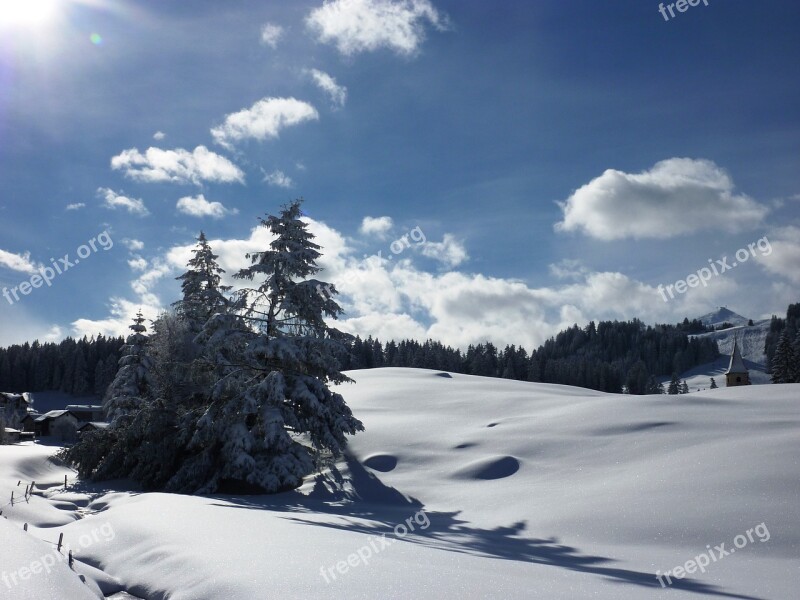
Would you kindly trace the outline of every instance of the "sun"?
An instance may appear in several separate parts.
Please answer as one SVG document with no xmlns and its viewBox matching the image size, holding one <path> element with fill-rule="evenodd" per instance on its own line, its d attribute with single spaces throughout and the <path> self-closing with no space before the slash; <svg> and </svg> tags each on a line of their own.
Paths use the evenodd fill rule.
<svg viewBox="0 0 800 600">
<path fill-rule="evenodd" d="M 45 24 L 53 18 L 56 12 L 60 0 L 0 0 L 0 29 L 6 28 L 28 28 L 37 27 Z"/>
</svg>

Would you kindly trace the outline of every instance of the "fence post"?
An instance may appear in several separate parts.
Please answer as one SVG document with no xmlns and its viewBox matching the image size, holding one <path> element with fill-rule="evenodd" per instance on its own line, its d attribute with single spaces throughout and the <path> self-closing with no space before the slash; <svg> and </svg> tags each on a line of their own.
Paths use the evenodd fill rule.
<svg viewBox="0 0 800 600">
<path fill-rule="evenodd" d="M 23 530 L 27 532 L 28 530 L 28 523 L 24 523 L 24 525 Z"/>
<path fill-rule="evenodd" d="M 59 534 L 59 539 L 57 549 L 60 553 L 61 550 L 63 538 L 63 532 Z"/>
</svg>

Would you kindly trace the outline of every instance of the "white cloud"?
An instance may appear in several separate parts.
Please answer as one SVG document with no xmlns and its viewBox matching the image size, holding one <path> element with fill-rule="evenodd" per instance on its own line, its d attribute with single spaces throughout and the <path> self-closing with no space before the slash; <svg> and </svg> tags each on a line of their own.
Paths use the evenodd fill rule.
<svg viewBox="0 0 800 600">
<path fill-rule="evenodd" d="M 654 238 L 664 239 L 705 230 L 737 231 L 750 228 L 762 221 L 769 209 L 745 195 L 734 193 L 734 184 L 726 172 L 710 160 L 682 158 L 672 158 L 657 163 L 652 169 L 634 175 L 611 169 L 577 190 L 561 205 L 564 215 L 563 221 L 556 224 L 556 231 L 580 231 L 592 237 L 603 240 Z"/>
<path fill-rule="evenodd" d="M 278 138 L 281 130 L 310 120 L 318 120 L 319 114 L 312 105 L 294 98 L 280 98 L 268 97 L 257 102 L 249 108 L 226 116 L 222 125 L 210 129 L 215 142 L 227 148 L 231 148 L 235 143 L 249 139 L 254 139 L 262 141 L 268 138 Z"/>
<path fill-rule="evenodd" d="M 350 56 L 363 52 L 387 48 L 400 55 L 410 56 L 416 53 L 424 40 L 426 22 L 440 30 L 447 28 L 447 19 L 427 0 L 326 0 L 323 5 L 313 10 L 306 19 L 307 25 L 320 42 L 334 44 L 342 55 Z"/>
<path fill-rule="evenodd" d="M 147 321 L 155 320 L 163 308 L 159 305 L 152 305 L 141 302 L 134 302 L 118 297 L 111 297 L 110 302 L 110 316 L 104 319 L 95 320 L 82 318 L 71 323 L 73 334 L 76 338 L 101 334 L 108 336 L 126 336 L 131 333 L 128 328 L 137 312 L 141 310 Z M 145 325 L 149 328 L 149 323 L 145 323 Z"/>
<path fill-rule="evenodd" d="M 392 218 L 388 216 L 374 217 L 367 216 L 363 218 L 359 231 L 362 235 L 373 235 L 378 237 L 381 239 L 386 239 L 386 236 L 393 226 L 393 222 Z"/>
<path fill-rule="evenodd" d="M 157 131 L 153 136 L 154 141 L 155 140 L 160 141 L 166 138 L 166 134 L 165 133 L 161 131 Z"/>
<path fill-rule="evenodd" d="M 148 266 L 147 260 L 140 256 L 136 256 L 128 260 L 128 263 L 132 270 L 137 271 L 144 271 Z"/>
<path fill-rule="evenodd" d="M 755 252 L 755 258 L 759 265 L 768 272 L 787 279 L 796 284 L 800 284 L 800 227 L 794 226 L 788 226 L 774 229 L 756 243 Z"/>
<path fill-rule="evenodd" d="M 64 209 L 68 211 L 77 210 L 84 208 L 86 204 L 81 202 L 79 203 L 74 203 L 68 204 Z"/>
<path fill-rule="evenodd" d="M 288 188 L 292 187 L 294 184 L 293 180 L 282 171 L 280 170 L 276 170 L 271 173 L 265 175 L 263 181 L 273 186 Z"/>
<path fill-rule="evenodd" d="M 138 181 L 151 183 L 155 182 L 190 183 L 199 184 L 205 181 L 209 182 L 228 183 L 235 182 L 244 183 L 244 173 L 228 159 L 209 150 L 204 146 L 199 146 L 190 152 L 181 148 L 173 150 L 165 150 L 153 147 L 148 148 L 144 154 L 135 148 L 126 150 L 111 159 L 112 170 L 124 170 L 126 176 Z"/>
<path fill-rule="evenodd" d="M 262 44 L 269 46 L 273 49 L 277 47 L 278 43 L 283 35 L 284 31 L 282 26 L 270 23 L 267 23 L 261 27 L 261 35 L 260 39 Z"/>
<path fill-rule="evenodd" d="M 564 259 L 556 263 L 549 265 L 549 269 L 552 275 L 559 279 L 581 279 L 590 272 L 579 260 L 571 259 Z"/>
<path fill-rule="evenodd" d="M 362 257 L 359 246 L 325 223 L 303 217 L 324 253 L 318 264 L 324 269 L 317 278 L 333 283 L 341 293 L 339 299 L 347 313 L 335 325 L 345 331 L 389 339 L 415 338 L 421 340 L 430 337 L 460 348 L 488 340 L 498 345 L 517 344 L 530 350 L 561 330 L 576 323 L 584 325 L 590 320 L 629 319 L 635 316 L 646 322 L 674 322 L 707 312 L 711 306 L 724 305 L 730 297 L 743 296 L 734 276 L 715 277 L 706 288 L 696 287 L 668 302 L 664 301 L 656 286 L 636 280 L 620 272 L 594 272 L 575 262 L 561 262 L 558 266 L 567 280 L 551 286 L 536 287 L 517 280 L 453 271 L 429 272 L 415 264 L 416 254 L 410 252 L 390 258 L 377 256 Z M 171 247 L 151 261 L 131 285 L 138 298 L 137 302 L 112 298 L 112 314 L 105 320 L 76 322 L 75 331 L 90 333 L 112 330 L 124 333 L 132 315 L 141 304 L 156 313 L 161 304 L 156 293 L 157 286 L 168 281 L 176 294 L 178 288 L 170 278 L 184 270 L 195 243 Z M 273 238 L 265 227 L 255 227 L 245 239 L 214 239 L 208 240 L 225 272 L 222 282 L 240 290 L 245 282 L 231 278 L 233 274 L 248 264 L 245 254 L 267 249 Z"/>
<path fill-rule="evenodd" d="M 122 240 L 122 243 L 131 251 L 139 251 L 144 249 L 144 244 L 142 241 L 135 239 L 129 239 L 127 238 Z"/>
<path fill-rule="evenodd" d="M 463 244 L 455 238 L 452 234 L 447 233 L 443 235 L 443 242 L 425 242 L 419 246 L 421 253 L 425 256 L 439 261 L 448 267 L 456 267 L 469 259 L 468 254 Z"/>
<path fill-rule="evenodd" d="M 315 69 L 309 69 L 307 71 L 317 86 L 328 95 L 334 107 L 344 107 L 347 96 L 347 88 L 337 83 L 334 77 L 322 71 Z"/>
<path fill-rule="evenodd" d="M 14 271 L 33 274 L 37 272 L 39 265 L 30 260 L 30 252 L 25 252 L 21 254 L 14 253 L 0 249 L 0 267 L 4 267 Z"/>
<path fill-rule="evenodd" d="M 141 199 L 130 198 L 114 191 L 108 188 L 98 188 L 97 195 L 103 198 L 103 205 L 107 208 L 114 210 L 118 208 L 125 208 L 129 213 L 141 216 L 147 216 L 149 212 Z"/>
<path fill-rule="evenodd" d="M 215 219 L 219 219 L 230 214 L 238 214 L 238 209 L 227 209 L 219 202 L 213 202 L 206 200 L 202 193 L 195 197 L 186 197 L 180 198 L 177 202 L 176 207 L 181 213 L 196 217 L 211 217 Z"/>
</svg>

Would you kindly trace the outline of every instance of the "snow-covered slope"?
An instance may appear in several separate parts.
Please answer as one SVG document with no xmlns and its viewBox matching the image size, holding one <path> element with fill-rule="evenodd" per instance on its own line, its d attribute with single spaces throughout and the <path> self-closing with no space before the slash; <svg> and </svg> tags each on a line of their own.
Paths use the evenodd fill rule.
<svg viewBox="0 0 800 600">
<path fill-rule="evenodd" d="M 697 318 L 705 325 L 716 327 L 725 323 L 729 323 L 735 326 L 740 326 L 747 325 L 748 319 L 732 311 L 726 307 L 719 307 L 717 310 Z"/>
<path fill-rule="evenodd" d="M 800 573 L 797 557 L 800 550 L 800 385 L 754 386 L 677 396 L 619 396 L 563 386 L 528 383 L 410 369 L 379 369 L 350 373 L 359 382 L 341 391 L 368 430 L 354 437 L 347 457 L 332 471 L 292 493 L 263 497 L 197 497 L 112 491 L 117 485 L 73 487 L 68 494 L 57 488 L 3 513 L 15 528 L 31 522 L 29 537 L 93 540 L 77 553 L 86 572 L 95 575 L 108 595 L 123 587 L 136 596 L 156 599 L 347 598 L 589 598 L 633 600 L 664 597 L 655 572 L 671 570 L 723 543 L 729 551 L 747 535 L 754 539 L 686 579 L 674 579 L 670 597 L 795 599 Z M 41 460 L 48 449 L 0 446 L 0 497 L 20 478 L 37 478 L 43 485 L 63 479 L 62 471 Z M 15 554 L 0 569 L 17 568 Z M 42 599 L 84 597 L 41 595 Z M 114 536 L 91 535 L 106 530 Z"/>
<path fill-rule="evenodd" d="M 714 377 L 718 385 L 724 386 L 724 374 L 728 367 L 731 354 L 733 350 L 734 340 L 737 340 L 746 366 L 750 372 L 750 379 L 753 384 L 771 384 L 770 376 L 766 371 L 766 355 L 764 351 L 765 343 L 770 325 L 770 319 L 755 322 L 752 326 L 747 326 L 747 320 L 741 317 L 744 321 L 744 325 L 738 325 L 728 329 L 700 334 L 692 337 L 710 338 L 716 341 L 722 356 L 717 361 L 698 366 L 680 375 L 682 380 L 686 380 L 691 390 L 695 391 L 708 388 L 710 384 L 710 378 Z M 727 321 L 735 322 L 727 318 L 730 314 L 724 313 Z M 726 309 L 719 310 L 731 313 Z"/>
</svg>

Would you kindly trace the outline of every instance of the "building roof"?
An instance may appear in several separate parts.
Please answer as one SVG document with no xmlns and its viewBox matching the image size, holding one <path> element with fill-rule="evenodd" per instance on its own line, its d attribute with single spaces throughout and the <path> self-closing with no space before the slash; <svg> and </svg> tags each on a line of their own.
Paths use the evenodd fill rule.
<svg viewBox="0 0 800 600">
<path fill-rule="evenodd" d="M 108 427 L 111 423 L 103 422 L 96 421 L 94 422 L 89 422 L 85 423 L 77 429 L 80 430 L 85 428 L 91 426 L 97 429 L 104 429 Z"/>
<path fill-rule="evenodd" d="M 0 397 L 3 397 L 6 401 L 17 400 L 21 400 L 27 404 L 32 404 L 32 401 L 27 393 L 23 394 L 19 394 L 6 392 L 0 392 Z"/>
<path fill-rule="evenodd" d="M 66 409 L 72 411 L 89 411 L 98 412 L 103 410 L 103 405 L 67 405 Z"/>
<path fill-rule="evenodd" d="M 36 418 L 34 422 L 42 422 L 49 419 L 55 419 L 60 417 L 66 414 L 71 414 L 71 411 L 67 410 L 52 410 Z"/>
<path fill-rule="evenodd" d="M 728 369 L 725 374 L 745 374 L 749 372 L 745 365 L 738 347 L 738 340 L 734 339 L 734 345 Z"/>
</svg>

